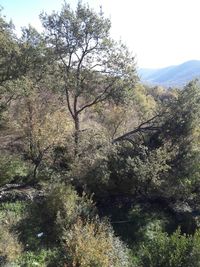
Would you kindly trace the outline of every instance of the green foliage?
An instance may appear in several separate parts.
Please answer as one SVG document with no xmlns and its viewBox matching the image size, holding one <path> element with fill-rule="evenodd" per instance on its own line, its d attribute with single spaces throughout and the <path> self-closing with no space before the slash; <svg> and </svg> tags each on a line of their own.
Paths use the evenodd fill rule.
<svg viewBox="0 0 200 267">
<path fill-rule="evenodd" d="M 67 263 L 75 267 L 107 267 L 112 266 L 121 267 L 130 266 L 128 256 L 126 249 L 120 240 L 116 237 L 107 223 L 101 222 L 98 220 L 94 220 L 85 223 L 79 219 L 72 227 L 70 230 L 65 230 L 63 234 L 64 246 L 66 251 L 67 257 Z"/>
<path fill-rule="evenodd" d="M 141 205 L 137 205 L 130 209 L 128 216 L 128 219 L 132 222 L 131 226 L 132 230 L 132 239 L 134 239 L 135 240 L 134 245 L 135 245 L 139 242 L 151 240 L 156 236 L 157 232 L 163 231 L 169 231 L 167 232 L 174 230 L 173 228 L 173 224 L 175 225 L 172 215 L 170 213 L 164 212 L 160 209 L 155 207 L 148 208 L 148 207 L 144 208 L 143 209 Z"/>
<path fill-rule="evenodd" d="M 168 183 L 164 184 L 169 188 L 169 194 L 173 195 L 176 199 L 179 195 L 180 198 L 189 196 L 197 185 L 199 180 L 199 151 L 197 148 L 197 139 L 195 139 L 195 133 L 198 128 L 200 116 L 199 112 L 200 110 L 200 89 L 198 81 L 193 81 L 186 86 L 182 91 L 180 91 L 177 97 L 167 104 L 167 108 L 162 119 L 162 130 L 151 136 L 150 141 L 150 146 L 157 147 L 167 143 L 169 144 L 169 151 L 174 151 L 173 157 L 168 161 L 170 168 L 170 174 L 168 177 Z"/>
<path fill-rule="evenodd" d="M 34 251 L 38 252 L 39 251 L 43 248 L 45 243 L 48 245 L 49 244 L 49 240 L 51 240 L 51 233 L 52 229 L 51 220 L 50 222 L 46 213 L 45 205 L 44 201 L 42 201 L 38 203 L 37 202 L 29 203 L 27 204 L 25 209 L 23 218 L 19 221 L 16 227 L 19 233 L 19 237 L 21 242 L 28 251 Z M 42 236 L 37 236 L 42 232 Z"/>
<path fill-rule="evenodd" d="M 28 250 L 37 251 L 43 248 L 45 244 L 49 246 L 51 243 L 56 244 L 60 244 L 62 238 L 63 228 L 69 229 L 76 221 L 80 217 L 86 220 L 94 216 L 95 212 L 95 207 L 91 199 L 84 194 L 81 198 L 77 193 L 71 186 L 67 186 L 63 184 L 57 184 L 53 185 L 48 194 L 44 199 L 37 203 L 31 203 L 27 205 L 23 219 L 19 222 L 17 228 L 20 233 L 20 239 L 22 243 L 26 246 Z M 39 233 L 43 233 L 41 237 L 37 237 Z"/>
<path fill-rule="evenodd" d="M 18 58 L 20 53 L 19 50 L 19 46 L 13 32 L 14 26 L 11 22 L 7 23 L 1 13 L 1 7 L 0 9 L 0 127 L 4 126 L 5 121 L 3 116 L 3 112 L 7 109 L 7 106 L 10 101 L 10 98 L 12 98 L 12 94 L 13 90 L 12 86 L 9 86 L 10 81 L 17 79 L 19 76 L 19 69 L 17 65 Z"/>
<path fill-rule="evenodd" d="M 92 218 L 95 214 L 95 207 L 93 202 L 91 198 L 89 198 L 83 193 L 82 197 L 78 196 L 77 192 L 70 186 L 66 186 L 63 184 L 58 185 L 54 185 L 47 198 L 46 205 L 47 212 L 49 220 L 53 221 L 55 234 L 57 235 L 57 238 L 61 238 L 63 228 L 67 229 L 71 227 L 77 220 L 80 217 L 86 220 Z"/>
<path fill-rule="evenodd" d="M 131 97 L 134 104 L 136 110 L 138 114 L 139 119 L 140 119 L 143 121 L 153 116 L 156 110 L 158 105 L 157 103 L 145 87 L 141 84 L 136 84 L 133 92 Z"/>
<path fill-rule="evenodd" d="M 86 5 L 79 2 L 74 11 L 65 2 L 60 13 L 53 12 L 50 16 L 44 13 L 40 16 L 45 31 L 41 35 L 32 26 L 22 29 L 22 38 L 16 38 L 13 24 L 6 21 L 0 13 L 0 153 L 0 196 L 0 266 L 26 266 L 121 267 L 125 266 L 150 267 L 200 267 L 200 234 L 198 229 L 200 194 L 200 85 L 198 81 L 191 82 L 181 90 L 166 90 L 160 87 L 150 88 L 138 83 L 134 59 L 125 45 L 110 38 L 110 20 L 104 17 L 103 12 L 97 13 Z M 37 196 L 27 203 L 17 201 L 13 203 L 13 195 L 19 193 L 32 193 L 32 188 Z M 28 186 L 19 187 L 17 193 L 13 187 L 6 187 L 5 183 L 24 183 Z M 125 244 L 121 242 L 117 234 L 132 248 L 132 263 L 129 262 L 129 253 Z M 3 203 L 2 193 L 11 198 L 9 202 Z M 106 216 L 110 217 L 113 227 L 105 220 Z M 182 229 L 174 232 L 178 225 Z"/>
<path fill-rule="evenodd" d="M 108 164 L 110 173 L 110 177 L 109 184 L 110 190 L 119 192 L 123 194 L 136 194 L 139 192 L 147 196 L 150 192 L 155 192 L 155 190 L 160 190 L 165 182 L 167 174 L 170 169 L 168 162 L 173 154 L 168 151 L 168 145 L 152 150 L 147 146 L 140 144 L 140 140 L 139 143 L 134 145 L 127 143 L 118 146 L 117 152 L 110 155 Z"/>
<path fill-rule="evenodd" d="M 80 197 L 72 187 L 60 184 L 53 186 L 46 199 L 43 203 L 29 206 L 28 212 L 18 228 L 21 233 L 20 237 L 28 252 L 22 255 L 18 261 L 21 266 L 31 266 L 35 264 L 40 264 L 40 266 L 54 266 L 52 262 L 55 263 L 57 258 L 59 257 L 58 265 L 65 262 L 71 266 L 80 266 L 85 267 L 102 266 L 109 267 L 111 263 L 118 267 L 128 266 L 129 262 L 128 251 L 118 238 L 114 236 L 112 229 L 107 222 L 101 222 L 95 214 L 96 212 L 92 200 L 84 194 Z M 61 253 L 59 254 L 53 251 L 43 249 L 44 244 L 57 244 Z M 45 235 L 39 238 L 37 234 L 41 232 Z"/>
<path fill-rule="evenodd" d="M 35 267 L 33 266 L 46 267 L 63 266 L 61 262 L 62 260 L 58 257 L 60 256 L 58 251 L 55 249 L 42 249 L 38 252 L 26 252 L 20 257 L 15 261 L 14 266 L 19 267 Z"/>
<path fill-rule="evenodd" d="M 73 160 L 70 165 L 70 169 L 68 173 L 68 176 L 71 180 L 73 184 L 79 188 L 81 188 L 90 194 L 98 194 L 98 191 L 101 195 L 104 192 L 108 183 L 110 174 L 108 166 L 109 160 L 109 155 L 115 152 L 115 147 L 111 144 L 104 131 L 100 128 L 95 128 L 97 129 L 87 131 L 87 134 L 81 135 L 80 136 L 79 149 L 80 147 L 80 156 Z"/>
<path fill-rule="evenodd" d="M 1 203 L 0 206 L 0 221 L 1 219 L 0 225 L 4 224 L 10 226 L 14 225 L 22 218 L 26 208 L 26 204 L 22 202 L 18 201 L 14 202 L 9 202 Z"/>
<path fill-rule="evenodd" d="M 141 265 L 146 267 L 179 267 L 177 266 L 184 267 L 196 267 L 200 266 L 200 235 L 198 230 L 194 236 L 190 236 L 182 235 L 178 229 L 177 231 L 170 236 L 166 233 L 158 232 L 156 236 L 151 240 L 143 245 L 140 250 L 139 255 L 141 259 Z"/>
<path fill-rule="evenodd" d="M 11 203 L 6 202 L 8 203 L 2 203 L 0 206 L 0 265 L 3 264 L 8 263 L 10 264 L 15 260 L 21 255 L 23 251 L 23 247 L 22 243 L 20 243 L 18 233 L 15 228 L 18 222 L 22 219 L 25 208 L 25 204 L 21 202 Z"/>
<path fill-rule="evenodd" d="M 22 246 L 19 241 L 16 233 L 9 231 L 7 227 L 1 227 L 0 230 L 0 265 L 3 266 L 7 262 L 9 263 L 17 259 L 22 253 Z"/>
<path fill-rule="evenodd" d="M 46 49 L 43 37 L 36 29 L 29 25 L 27 28 L 23 28 L 22 31 L 21 44 L 21 56 L 20 60 L 22 72 L 24 75 L 31 78 L 34 83 L 38 80 L 42 79 L 47 73 L 47 65 L 48 57 L 45 56 L 47 52 L 46 53 Z"/>
<path fill-rule="evenodd" d="M 11 182 L 17 179 L 20 180 L 21 180 L 28 175 L 29 171 L 29 167 L 20 157 L 12 155 L 8 155 L 4 154 L 6 155 L 0 157 L 0 185 L 2 186 L 7 183 Z"/>
<path fill-rule="evenodd" d="M 95 106 L 99 103 L 113 101 L 117 103 L 123 102 L 127 96 L 127 92 L 131 90 L 137 79 L 134 57 L 129 52 L 126 46 L 120 42 L 116 42 L 110 38 L 110 20 L 105 18 L 102 12 L 97 13 L 86 5 L 79 2 L 75 11 L 72 10 L 69 5 L 64 4 L 60 13 L 52 13 L 51 15 L 43 14 L 40 15 L 45 31 L 45 36 L 48 47 L 51 47 L 52 57 L 54 64 L 59 66 L 60 79 L 58 87 L 66 97 L 66 105 L 74 125 L 74 153 L 76 157 L 79 150 L 79 137 L 82 123 L 81 116 L 88 109 Z"/>
<path fill-rule="evenodd" d="M 19 76 L 19 69 L 17 66 L 18 61 L 20 52 L 19 46 L 13 32 L 14 26 L 11 22 L 7 23 L 1 13 L 0 14 L 0 63 L 1 67 L 0 72 L 0 94 L 1 92 L 1 86 L 6 82 L 15 79 Z"/>
<path fill-rule="evenodd" d="M 148 201 L 134 204 L 126 203 L 128 198 L 125 198 L 125 200 L 118 204 L 112 204 L 112 202 L 108 204 L 103 208 L 103 212 L 104 216 L 109 216 L 111 223 L 116 234 L 118 236 L 134 251 L 138 250 L 138 248 L 141 244 L 141 242 L 147 242 L 155 237 L 158 231 L 161 231 L 171 233 L 177 229 L 177 227 L 182 221 L 178 220 L 170 211 L 161 207 L 160 203 L 149 204 Z M 183 218 L 183 221 L 185 224 L 185 218 Z"/>
</svg>

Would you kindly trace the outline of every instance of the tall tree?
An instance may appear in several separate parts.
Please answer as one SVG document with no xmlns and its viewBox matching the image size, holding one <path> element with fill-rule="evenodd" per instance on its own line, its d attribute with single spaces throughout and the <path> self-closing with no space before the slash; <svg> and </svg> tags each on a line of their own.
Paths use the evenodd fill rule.
<svg viewBox="0 0 200 267">
<path fill-rule="evenodd" d="M 0 10 L 0 124 L 1 126 L 2 119 L 1 117 L 3 112 L 13 97 L 13 93 L 9 85 L 11 81 L 12 81 L 19 77 L 19 71 L 17 67 L 17 63 L 19 56 L 20 51 L 18 43 L 13 31 L 14 27 L 12 23 L 7 23 L 1 13 L 1 8 Z"/>
<path fill-rule="evenodd" d="M 17 40 L 17 39 L 13 32 L 14 26 L 11 22 L 7 23 L 1 13 L 1 8 L 0 11 L 0 86 L 3 86 L 6 81 L 9 81 L 14 79 L 18 77 L 19 73 L 18 74 L 17 62 L 20 50 L 19 51 L 19 46 Z"/>
<path fill-rule="evenodd" d="M 42 14 L 41 19 L 45 30 L 45 34 L 49 49 L 52 49 L 53 56 L 59 67 L 59 74 L 63 83 L 63 90 L 66 96 L 67 106 L 74 123 L 75 132 L 74 136 L 75 146 L 75 153 L 76 155 L 79 141 L 80 129 L 80 116 L 86 109 L 90 108 L 98 103 L 111 99 L 120 100 L 124 98 L 128 89 L 132 89 L 137 79 L 136 74 L 134 57 L 130 55 L 126 46 L 120 42 L 116 42 L 110 38 L 110 31 L 111 25 L 110 20 L 105 18 L 102 12 L 96 13 L 87 6 L 83 5 L 79 2 L 75 11 L 71 10 L 69 5 L 65 4 L 59 14 L 54 12 L 52 15 Z"/>
</svg>

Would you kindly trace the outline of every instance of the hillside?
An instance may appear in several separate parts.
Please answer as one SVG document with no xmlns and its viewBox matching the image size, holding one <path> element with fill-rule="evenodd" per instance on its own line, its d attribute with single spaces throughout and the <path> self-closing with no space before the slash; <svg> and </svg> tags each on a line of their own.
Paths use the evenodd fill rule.
<svg viewBox="0 0 200 267">
<path fill-rule="evenodd" d="M 181 87 L 191 80 L 195 79 L 200 77 L 200 60 L 190 60 L 179 65 L 171 66 L 159 69 L 146 69 L 148 68 L 139 69 L 138 72 L 141 79 L 144 83 L 155 85 L 161 85 L 166 87 L 175 86 Z"/>
</svg>

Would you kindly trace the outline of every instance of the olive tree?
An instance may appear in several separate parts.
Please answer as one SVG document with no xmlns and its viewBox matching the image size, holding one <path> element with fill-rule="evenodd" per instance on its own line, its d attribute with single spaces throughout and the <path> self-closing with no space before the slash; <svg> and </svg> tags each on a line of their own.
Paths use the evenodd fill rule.
<svg viewBox="0 0 200 267">
<path fill-rule="evenodd" d="M 51 15 L 43 14 L 40 15 L 45 31 L 45 35 L 48 47 L 51 52 L 55 62 L 59 70 L 57 74 L 60 78 L 59 84 L 66 97 L 67 108 L 70 113 L 74 123 L 74 128 L 75 154 L 77 154 L 78 145 L 79 141 L 81 128 L 80 123 L 80 116 L 86 110 L 101 102 L 113 99 L 119 101 L 124 98 L 128 90 L 132 89 L 137 79 L 134 58 L 129 52 L 126 46 L 119 42 L 115 42 L 110 36 L 111 23 L 109 19 L 105 18 L 102 12 L 97 13 L 86 5 L 84 5 L 79 2 L 75 11 L 71 9 L 69 5 L 64 4 L 60 13 L 52 13 Z"/>
</svg>

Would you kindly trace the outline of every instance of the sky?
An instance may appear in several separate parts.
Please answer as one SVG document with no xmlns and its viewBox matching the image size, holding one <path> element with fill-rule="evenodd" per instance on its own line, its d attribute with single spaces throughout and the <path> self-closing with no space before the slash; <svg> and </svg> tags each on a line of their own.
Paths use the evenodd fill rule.
<svg viewBox="0 0 200 267">
<path fill-rule="evenodd" d="M 128 47 L 131 52 L 135 55 L 138 67 L 143 68 L 159 68 L 182 63 L 185 61 L 195 59 L 200 60 L 200 14 L 200 0 L 84 0 L 81 2 L 87 2 L 92 9 L 99 10 L 101 5 L 105 16 L 109 17 L 112 23 L 111 36 L 116 40 L 121 39 Z M 62 8 L 63 0 L 0 0 L 0 5 L 4 8 L 2 12 L 8 20 L 11 19 L 16 26 L 18 33 L 21 27 L 30 24 L 41 31 L 41 25 L 38 16 L 42 11 L 50 13 L 54 10 L 58 11 Z M 65 0 L 70 4 L 72 8 L 76 7 L 78 0 Z"/>
</svg>

